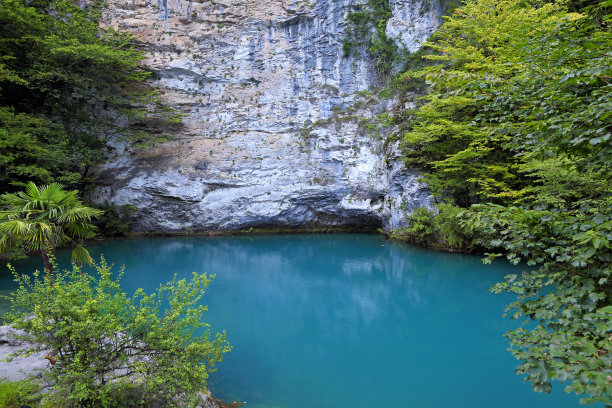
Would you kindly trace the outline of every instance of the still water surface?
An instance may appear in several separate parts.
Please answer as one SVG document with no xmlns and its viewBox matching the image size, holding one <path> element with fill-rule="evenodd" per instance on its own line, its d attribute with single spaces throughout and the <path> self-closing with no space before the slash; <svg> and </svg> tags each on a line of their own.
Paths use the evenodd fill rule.
<svg viewBox="0 0 612 408">
<path fill-rule="evenodd" d="M 245 408 L 448 408 L 550 408 L 578 407 L 578 398 L 564 393 L 560 385 L 549 395 L 534 393 L 521 377 L 514 375 L 515 360 L 507 351 L 503 333 L 518 323 L 502 318 L 503 308 L 512 298 L 488 293 L 490 286 L 507 274 L 520 272 L 520 268 L 502 263 L 486 266 L 475 256 L 437 253 L 387 241 L 378 235 L 355 234 L 289 235 L 137 239 L 106 241 L 90 245 L 89 249 L 94 258 L 103 253 L 109 262 L 127 266 L 122 285 L 130 292 L 140 287 L 151 291 L 174 275 L 188 278 L 194 272 L 216 274 L 203 300 L 210 307 L 206 317 L 214 332 L 225 329 L 233 348 L 210 379 L 209 386 L 217 397 L 231 401 L 247 401 Z M 35 258 L 16 265 L 23 273 L 40 266 L 40 260 Z M 0 273 L 0 288 L 11 289 L 8 275 Z M 59 251 L 58 260 L 65 265 L 68 261 L 68 251 Z"/>
</svg>

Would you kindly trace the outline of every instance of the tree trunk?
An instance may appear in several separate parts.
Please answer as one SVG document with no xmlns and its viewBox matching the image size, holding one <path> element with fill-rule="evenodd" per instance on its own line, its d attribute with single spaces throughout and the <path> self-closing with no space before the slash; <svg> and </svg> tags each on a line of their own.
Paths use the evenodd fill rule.
<svg viewBox="0 0 612 408">
<path fill-rule="evenodd" d="M 53 282 L 53 276 L 54 266 L 49 257 L 49 255 L 53 255 L 53 251 L 49 250 L 42 250 L 41 253 L 44 265 L 45 276 L 46 275 L 50 276 L 51 282 L 52 284 Z"/>
<path fill-rule="evenodd" d="M 87 184 L 87 182 L 86 178 L 88 173 L 90 169 L 90 165 L 86 165 L 84 169 L 83 173 L 81 176 L 80 184 L 79 195 L 81 199 L 84 199 L 85 188 Z"/>
</svg>

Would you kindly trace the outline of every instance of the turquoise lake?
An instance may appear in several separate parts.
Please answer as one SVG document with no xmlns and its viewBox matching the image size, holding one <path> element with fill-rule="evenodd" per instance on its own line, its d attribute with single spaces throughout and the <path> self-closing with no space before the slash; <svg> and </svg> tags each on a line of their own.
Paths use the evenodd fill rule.
<svg viewBox="0 0 612 408">
<path fill-rule="evenodd" d="M 245 408 L 378 408 L 402 407 L 423 408 L 558 408 L 578 406 L 578 397 L 564 393 L 559 383 L 550 395 L 534 393 L 528 383 L 513 373 L 517 362 L 508 352 L 503 333 L 519 323 L 502 317 L 504 307 L 513 297 L 490 294 L 488 288 L 507 274 L 520 272 L 520 268 L 502 262 L 484 266 L 479 257 L 438 253 L 388 241 L 377 235 L 355 234 L 289 235 L 132 239 L 102 241 L 88 246 L 94 258 L 103 253 L 109 262 L 127 266 L 122 285 L 130 292 L 140 287 L 150 291 L 174 276 L 190 278 L 192 272 L 216 274 L 203 300 L 209 307 L 206 317 L 214 332 L 225 329 L 233 349 L 210 378 L 209 387 L 216 397 L 230 401 L 246 401 Z M 41 267 L 41 260 L 37 257 L 17 264 L 18 271 L 25 272 Z M 13 287 L 5 267 L 0 277 L 0 289 L 5 292 Z M 69 251 L 58 251 L 59 265 L 67 265 Z"/>
</svg>

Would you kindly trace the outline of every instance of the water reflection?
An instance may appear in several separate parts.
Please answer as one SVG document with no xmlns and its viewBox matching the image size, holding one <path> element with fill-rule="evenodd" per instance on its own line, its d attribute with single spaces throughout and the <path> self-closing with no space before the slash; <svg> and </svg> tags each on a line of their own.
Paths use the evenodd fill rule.
<svg viewBox="0 0 612 408">
<path fill-rule="evenodd" d="M 217 329 L 225 328 L 234 347 L 209 383 L 218 395 L 231 400 L 246 400 L 251 407 L 311 408 L 412 407 L 565 407 L 577 407 L 576 398 L 557 392 L 552 396 L 537 395 L 513 373 L 515 362 L 507 352 L 502 333 L 512 324 L 500 318 L 508 298 L 491 296 L 489 286 L 517 269 L 507 264 L 483 265 L 478 257 L 436 253 L 387 241 L 376 235 L 291 235 L 201 238 L 168 238 L 106 241 L 89 247 L 93 256 L 103 254 L 118 265 L 127 264 L 124 286 L 127 290 L 143 289 L 152 290 L 175 274 L 180 278 L 189 278 L 192 272 L 216 274 L 205 298 L 210 310 L 206 319 Z M 60 262 L 68 262 L 68 252 L 59 254 Z M 19 268 L 32 268 L 26 264 L 20 264 Z"/>
</svg>

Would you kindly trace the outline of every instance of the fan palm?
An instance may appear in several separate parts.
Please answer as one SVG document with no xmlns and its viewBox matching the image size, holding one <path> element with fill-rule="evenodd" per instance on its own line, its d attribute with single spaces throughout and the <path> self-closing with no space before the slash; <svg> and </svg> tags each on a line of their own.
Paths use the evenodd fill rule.
<svg viewBox="0 0 612 408">
<path fill-rule="evenodd" d="M 100 216 L 103 212 L 83 205 L 79 199 L 77 190 L 66 191 L 61 184 L 53 183 L 39 188 L 31 181 L 26 187 L 26 191 L 13 194 L 9 193 L 2 195 L 2 200 L 6 207 L 5 211 L 0 212 L 0 252 L 5 252 L 15 248 L 20 244 L 25 250 L 40 252 L 45 266 L 45 270 L 50 274 L 53 270 L 53 264 L 50 259 L 57 247 L 69 244 L 77 244 L 72 253 L 72 262 L 83 263 L 91 263 L 91 258 L 88 252 L 83 246 L 83 241 L 94 236 L 95 226 L 89 221 Z"/>
</svg>

